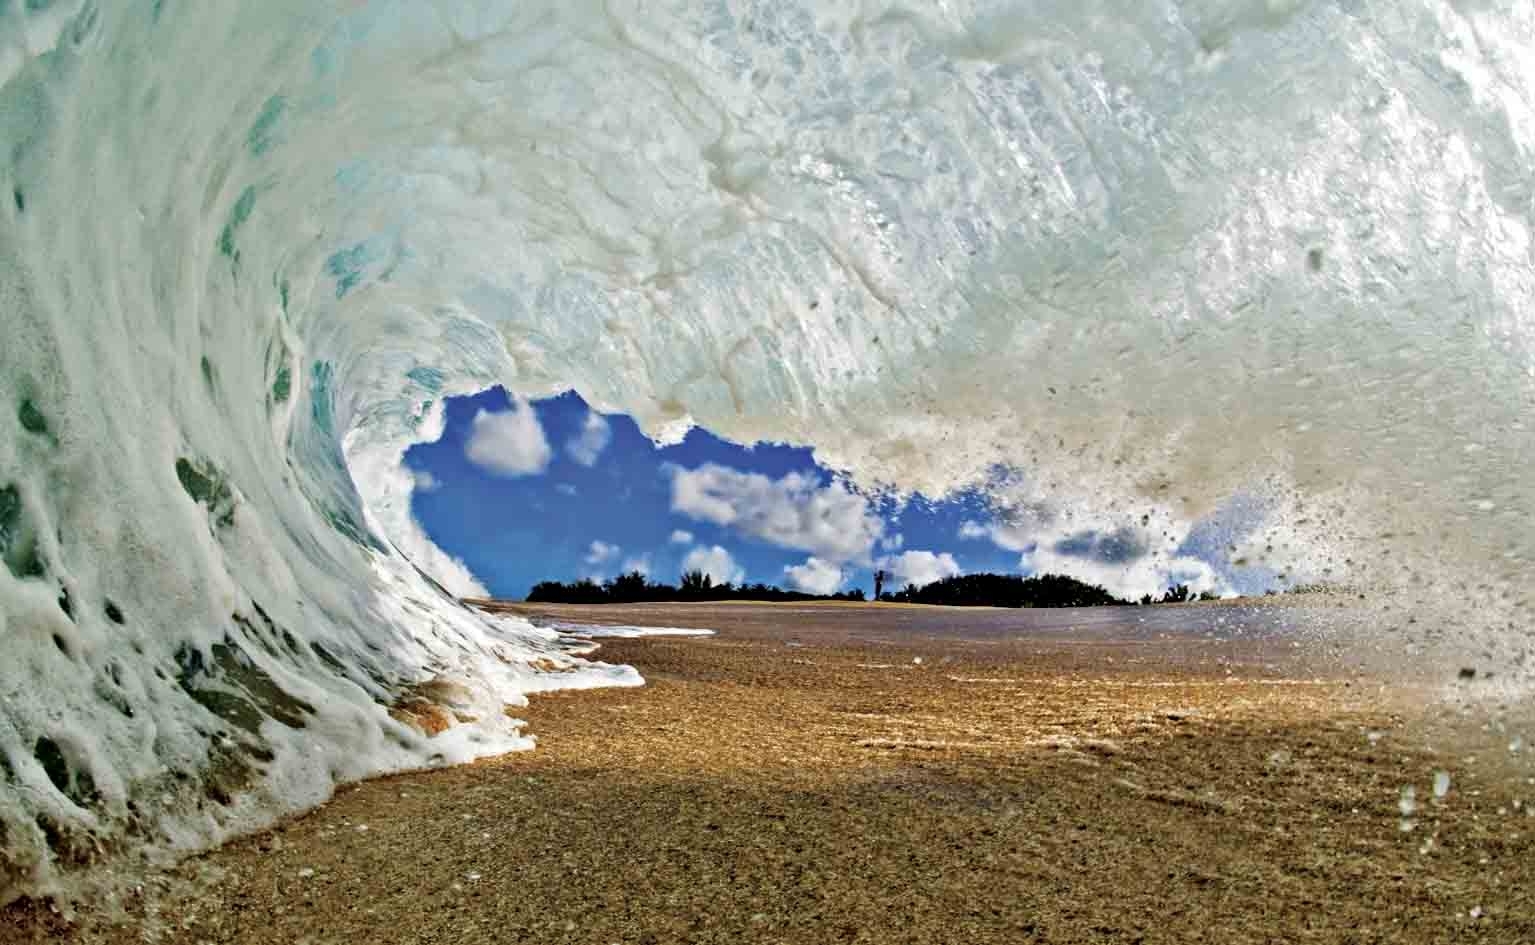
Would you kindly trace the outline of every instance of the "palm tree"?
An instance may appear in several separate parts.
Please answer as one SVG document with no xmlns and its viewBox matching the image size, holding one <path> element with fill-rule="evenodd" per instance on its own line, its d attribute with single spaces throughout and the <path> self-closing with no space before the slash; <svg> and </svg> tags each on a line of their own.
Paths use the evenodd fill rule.
<svg viewBox="0 0 1535 945">
<path fill-rule="evenodd" d="M 684 595 L 693 596 L 701 596 L 713 588 L 713 581 L 710 575 L 700 570 L 693 570 L 681 574 L 680 590 Z"/>
<path fill-rule="evenodd" d="M 631 602 L 640 601 L 645 598 L 648 584 L 644 574 L 638 571 L 632 571 L 616 577 L 608 582 L 605 587 L 609 600 L 616 602 Z"/>
</svg>

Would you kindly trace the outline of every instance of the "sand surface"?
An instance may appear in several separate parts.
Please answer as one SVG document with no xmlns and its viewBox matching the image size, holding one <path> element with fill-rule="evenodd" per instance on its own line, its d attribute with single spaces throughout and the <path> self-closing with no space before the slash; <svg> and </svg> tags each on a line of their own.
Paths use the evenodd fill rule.
<svg viewBox="0 0 1535 945">
<path fill-rule="evenodd" d="M 1510 733 L 1446 719 L 1422 688 L 1383 684 L 1341 664 L 1326 665 L 1279 628 L 1217 633 L 1191 608 L 1160 608 L 1170 623 L 1145 626 L 1057 612 L 1022 630 L 1015 612 L 952 612 L 927 607 L 731 605 L 513 608 L 544 619 L 716 628 L 718 637 L 605 641 L 596 658 L 636 665 L 650 682 L 645 688 L 545 695 L 523 711 L 540 748 L 464 767 L 392 777 L 344 789 L 320 810 L 187 863 L 130 898 L 131 921 L 114 929 L 86 917 L 74 927 L 32 903 L 0 916 L 0 941 L 35 941 L 217 943 L 606 943 L 1439 942 L 1535 942 L 1535 784 L 1530 751 L 1510 752 Z M 1409 830 L 1403 830 L 1402 788 L 1417 792 Z M 1447 794 L 1433 796 L 1438 771 L 1451 776 Z"/>
</svg>

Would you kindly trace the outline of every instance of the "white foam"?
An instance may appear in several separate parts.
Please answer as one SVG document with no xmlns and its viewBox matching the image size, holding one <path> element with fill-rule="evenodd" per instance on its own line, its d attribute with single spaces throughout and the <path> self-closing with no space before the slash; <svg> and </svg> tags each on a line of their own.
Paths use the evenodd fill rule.
<svg viewBox="0 0 1535 945">
<path fill-rule="evenodd" d="M 637 638 L 657 636 L 715 636 L 716 631 L 709 629 L 654 626 L 608 625 L 585 624 L 569 622 L 545 622 L 543 626 L 563 634 L 581 639 L 608 638 Z"/>
</svg>

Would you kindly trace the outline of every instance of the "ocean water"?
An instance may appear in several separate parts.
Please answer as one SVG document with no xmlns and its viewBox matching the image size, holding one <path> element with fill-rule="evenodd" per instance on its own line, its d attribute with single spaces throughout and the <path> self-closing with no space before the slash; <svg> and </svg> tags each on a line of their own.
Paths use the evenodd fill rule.
<svg viewBox="0 0 1535 945">
<path fill-rule="evenodd" d="M 808 0 L 0 0 L 0 605 L 0 898 L 58 889 L 114 861 L 196 848 L 320 800 L 340 781 L 528 745 L 504 709 L 541 687 L 638 683 L 632 670 L 579 661 L 552 631 L 471 614 L 449 598 L 484 589 L 411 521 L 403 450 L 435 435 L 443 397 L 499 383 L 529 396 L 574 386 L 596 407 L 630 413 L 660 440 L 700 423 L 731 439 L 804 442 L 866 487 L 941 493 L 982 481 L 1010 513 L 1189 520 L 1234 493 L 1262 498 L 1269 523 L 1233 557 L 1365 589 L 1379 646 L 1410 659 L 1451 648 L 1510 678 L 1529 678 L 1530 603 L 1535 183 L 1535 7 L 1523 2 L 1428 0 L 956 0 L 940 3 Z M 390 718 L 388 705 L 431 682 L 466 722 L 430 739 Z"/>
</svg>

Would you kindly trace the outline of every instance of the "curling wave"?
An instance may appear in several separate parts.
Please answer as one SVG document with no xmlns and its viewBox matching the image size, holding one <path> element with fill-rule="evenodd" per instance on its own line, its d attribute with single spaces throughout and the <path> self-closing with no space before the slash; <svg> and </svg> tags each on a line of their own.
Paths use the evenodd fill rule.
<svg viewBox="0 0 1535 945">
<path fill-rule="evenodd" d="M 1187 520 L 1235 492 L 1262 496 L 1271 519 L 1238 556 L 1375 589 L 1381 645 L 1409 649 L 1448 635 L 1511 672 L 1526 672 L 1531 550 L 1535 176 L 1535 12 L 1516 2 L 1233 0 L 956 2 L 404 0 L 3 0 L 0 4 L 0 426 L 0 886 L 6 895 L 49 890 L 104 857 L 194 848 L 323 798 L 338 781 L 528 744 L 504 709 L 539 687 L 638 682 L 633 671 L 577 661 L 549 631 L 469 613 L 450 600 L 477 583 L 412 522 L 403 450 L 434 433 L 444 397 L 500 383 L 528 395 L 574 386 L 595 406 L 632 413 L 658 439 L 698 422 L 735 439 L 804 442 L 866 486 L 939 493 L 981 482 L 1017 521 L 1081 511 L 1133 521 Z M 433 736 L 407 706 L 427 697 L 459 722 Z"/>
</svg>

